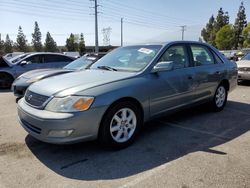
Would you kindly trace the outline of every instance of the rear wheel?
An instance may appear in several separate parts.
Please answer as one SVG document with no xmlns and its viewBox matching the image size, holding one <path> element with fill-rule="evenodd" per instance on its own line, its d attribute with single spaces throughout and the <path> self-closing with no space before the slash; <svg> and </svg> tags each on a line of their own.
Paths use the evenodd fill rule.
<svg viewBox="0 0 250 188">
<path fill-rule="evenodd" d="M 212 106 L 213 110 L 217 112 L 223 110 L 223 109 L 225 106 L 226 105 L 228 92 L 224 84 L 222 84 L 217 87 L 212 103 Z"/>
<path fill-rule="evenodd" d="M 122 148 L 126 147 L 131 144 L 134 140 L 139 131 L 142 124 L 142 115 L 140 109 L 135 105 L 133 103 L 124 101 L 119 103 L 115 105 L 110 109 L 107 112 L 103 118 L 99 133 L 99 139 L 101 143 L 102 144 L 106 146 L 119 149 Z"/>
<path fill-rule="evenodd" d="M 10 89 L 12 84 L 14 80 L 12 76 L 6 73 L 0 73 L 0 89 Z"/>
</svg>

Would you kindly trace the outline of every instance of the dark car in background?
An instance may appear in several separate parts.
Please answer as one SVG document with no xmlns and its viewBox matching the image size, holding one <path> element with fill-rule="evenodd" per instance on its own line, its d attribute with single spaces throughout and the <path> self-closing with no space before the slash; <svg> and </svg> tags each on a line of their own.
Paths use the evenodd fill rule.
<svg viewBox="0 0 250 188">
<path fill-rule="evenodd" d="M 26 90 L 31 84 L 35 82 L 49 77 L 58 75 L 68 73 L 75 71 L 79 71 L 85 69 L 95 62 L 104 55 L 98 56 L 91 55 L 86 56 L 81 56 L 83 57 L 77 59 L 61 69 L 39 69 L 30 71 L 25 73 L 21 75 L 13 82 L 12 86 L 12 90 L 17 98 L 17 100 L 24 96 Z"/>
<path fill-rule="evenodd" d="M 8 60 L 6 58 L 2 57 L 1 56 L 0 63 L 0 89 L 9 89 L 16 78 L 22 74 L 28 71 L 36 69 L 49 68 L 61 68 L 65 66 L 71 62 L 76 59 L 73 57 L 69 57 L 62 54 L 56 53 L 40 52 L 38 53 L 28 53 L 20 55 Z"/>
</svg>

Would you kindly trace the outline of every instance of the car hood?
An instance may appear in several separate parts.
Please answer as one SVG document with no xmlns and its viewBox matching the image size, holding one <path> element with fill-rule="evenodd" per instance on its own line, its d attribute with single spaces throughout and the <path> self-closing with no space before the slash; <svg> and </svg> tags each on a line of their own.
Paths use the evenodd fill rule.
<svg viewBox="0 0 250 188">
<path fill-rule="evenodd" d="M 250 67 L 250 61 L 248 60 L 240 60 L 242 61 L 238 61 L 237 64 L 238 67 Z"/>
<path fill-rule="evenodd" d="M 56 75 L 65 73 L 72 72 L 72 70 L 66 69 L 36 69 L 38 70 L 33 70 L 25 73 L 20 76 L 21 77 L 25 78 L 26 79 L 31 79 L 36 78 L 38 77 L 42 79 L 43 78 L 44 78 Z"/>
<path fill-rule="evenodd" d="M 112 82 L 118 81 L 124 79 L 132 77 L 136 75 L 136 73 L 128 72 L 105 71 L 103 70 L 83 70 L 85 71 L 74 72 L 66 74 L 56 76 L 45 79 L 37 82 L 33 84 L 29 87 L 29 90 L 36 93 L 47 96 L 55 96 L 62 97 L 64 96 L 76 94 L 78 92 L 91 88 L 95 87 Z"/>
</svg>

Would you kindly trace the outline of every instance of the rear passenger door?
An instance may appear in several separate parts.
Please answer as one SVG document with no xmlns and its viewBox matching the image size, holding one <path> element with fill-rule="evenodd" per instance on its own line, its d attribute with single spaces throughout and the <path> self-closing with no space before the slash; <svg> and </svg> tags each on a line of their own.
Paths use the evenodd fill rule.
<svg viewBox="0 0 250 188">
<path fill-rule="evenodd" d="M 222 79 L 224 74 L 226 74 L 223 65 L 223 63 L 210 48 L 204 45 L 194 44 L 190 45 L 191 55 L 192 53 L 192 58 L 194 66 L 195 74 L 194 80 L 195 84 L 195 91 L 194 100 L 199 101 L 207 98 L 212 97 L 215 90 L 218 85 L 220 80 Z"/>
<path fill-rule="evenodd" d="M 150 106 L 151 116 L 155 116 L 159 114 L 167 111 L 173 109 L 186 105 L 192 102 L 194 92 L 193 87 L 193 80 L 194 74 L 193 67 L 190 67 L 189 61 L 190 63 L 188 52 L 186 45 L 179 44 L 169 47 L 165 52 L 160 58 L 158 62 L 169 62 L 169 61 L 173 62 L 173 70 L 159 72 L 153 76 L 153 83 L 151 87 L 153 91 L 151 95 Z"/>
<path fill-rule="evenodd" d="M 62 68 L 68 64 L 73 61 L 73 60 L 68 57 L 60 55 L 52 54 L 46 54 L 44 57 L 44 64 L 45 62 L 44 66 L 47 68 Z"/>
</svg>

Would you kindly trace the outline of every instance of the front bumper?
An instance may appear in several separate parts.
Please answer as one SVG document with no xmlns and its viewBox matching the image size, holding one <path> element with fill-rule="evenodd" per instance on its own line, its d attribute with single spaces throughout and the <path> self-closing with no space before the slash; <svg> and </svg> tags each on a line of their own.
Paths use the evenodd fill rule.
<svg viewBox="0 0 250 188">
<path fill-rule="evenodd" d="M 50 143 L 59 144 L 75 143 L 78 142 L 97 139 L 99 127 L 103 115 L 107 107 L 94 108 L 83 112 L 73 113 L 59 113 L 51 112 L 44 110 L 39 110 L 31 107 L 25 103 L 24 99 L 21 99 L 18 103 L 18 115 L 20 123 L 27 132 L 32 136 L 41 141 Z M 48 135 L 52 131 L 61 131 L 63 130 L 74 130 L 69 136 L 63 137 L 52 137 Z"/>
<path fill-rule="evenodd" d="M 240 71 L 238 73 L 238 79 L 241 80 L 250 80 L 250 72 L 246 72 Z"/>
</svg>

